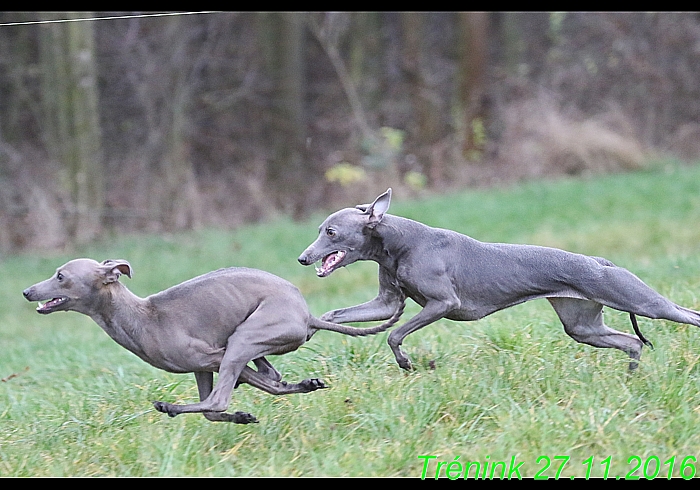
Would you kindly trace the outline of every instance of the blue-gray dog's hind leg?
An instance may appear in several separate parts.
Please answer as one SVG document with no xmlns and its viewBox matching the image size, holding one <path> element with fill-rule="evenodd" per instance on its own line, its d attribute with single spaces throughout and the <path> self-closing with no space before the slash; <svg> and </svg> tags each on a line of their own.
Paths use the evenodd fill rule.
<svg viewBox="0 0 700 490">
<path fill-rule="evenodd" d="M 643 344 L 642 340 L 632 335 L 617 331 L 604 324 L 602 311 L 603 305 L 594 301 L 570 298 L 559 298 L 552 297 L 548 299 L 559 317 L 567 334 L 578 342 L 602 348 L 615 348 L 626 352 L 632 360 L 629 365 L 630 370 L 636 369 L 640 358 Z"/>
</svg>

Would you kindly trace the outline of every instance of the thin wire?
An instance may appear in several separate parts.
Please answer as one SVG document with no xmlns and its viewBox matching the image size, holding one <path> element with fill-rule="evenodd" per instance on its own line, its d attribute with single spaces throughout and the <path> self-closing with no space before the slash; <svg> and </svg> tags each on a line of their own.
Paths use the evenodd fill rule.
<svg viewBox="0 0 700 490">
<path fill-rule="evenodd" d="M 172 16 L 191 15 L 216 13 L 220 13 L 222 11 L 199 11 L 195 12 L 180 12 L 168 13 L 148 14 L 128 15 L 118 16 L 96 17 L 89 18 L 67 19 L 48 20 L 38 21 L 12 22 L 13 23 L 0 23 L 0 26 L 9 26 L 22 25 L 41 24 L 79 22 L 101 20 L 110 20 L 135 18 L 158 17 Z"/>
</svg>

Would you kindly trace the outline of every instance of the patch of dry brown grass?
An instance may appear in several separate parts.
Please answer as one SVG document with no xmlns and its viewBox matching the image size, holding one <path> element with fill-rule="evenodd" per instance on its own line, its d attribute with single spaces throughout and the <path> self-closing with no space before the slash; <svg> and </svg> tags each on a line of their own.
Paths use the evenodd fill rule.
<svg viewBox="0 0 700 490">
<path fill-rule="evenodd" d="M 544 96 L 539 96 L 532 99 L 512 104 L 502 112 L 504 130 L 498 152 L 498 163 L 509 168 L 517 175 L 532 176 L 559 174 L 576 175 L 590 173 L 613 172 L 642 168 L 650 153 L 635 135 L 631 124 L 621 112 L 612 110 L 593 118 L 584 119 L 562 109 L 550 99 Z"/>
</svg>

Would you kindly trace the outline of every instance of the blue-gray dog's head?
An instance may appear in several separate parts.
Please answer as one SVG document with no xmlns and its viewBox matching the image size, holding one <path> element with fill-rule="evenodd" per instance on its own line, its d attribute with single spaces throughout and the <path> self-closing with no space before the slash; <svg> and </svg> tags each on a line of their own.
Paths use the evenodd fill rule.
<svg viewBox="0 0 700 490">
<path fill-rule="evenodd" d="M 318 238 L 302 253 L 298 259 L 301 264 L 307 266 L 321 260 L 321 266 L 316 268 L 316 272 L 319 277 L 326 277 L 339 268 L 365 258 L 367 243 L 366 235 L 372 231 L 382 220 L 389 207 L 391 198 L 391 188 L 377 197 L 373 203 L 343 209 L 332 214 L 320 225 Z"/>
<path fill-rule="evenodd" d="M 51 277 L 24 290 L 23 295 L 27 300 L 41 302 L 37 308 L 37 313 L 46 314 L 58 311 L 76 311 L 86 314 L 90 313 L 90 305 L 86 304 L 84 299 L 92 297 L 95 290 L 112 287 L 123 273 L 131 278 L 132 272 L 130 264 L 124 260 L 106 260 L 100 263 L 91 259 L 82 258 L 70 261 L 57 269 Z"/>
</svg>

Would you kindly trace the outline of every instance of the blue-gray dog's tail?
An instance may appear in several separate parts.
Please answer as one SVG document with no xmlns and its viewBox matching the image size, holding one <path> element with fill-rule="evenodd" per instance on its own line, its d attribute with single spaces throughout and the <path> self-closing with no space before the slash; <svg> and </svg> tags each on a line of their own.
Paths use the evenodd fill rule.
<svg viewBox="0 0 700 490">
<path fill-rule="evenodd" d="M 352 336 L 361 336 L 374 335 L 383 332 L 398 322 L 405 308 L 405 298 L 403 298 L 393 316 L 384 323 L 378 326 L 369 328 L 358 328 L 334 323 L 321 320 L 315 317 L 310 316 L 309 326 L 315 329 L 332 331 Z"/>
<path fill-rule="evenodd" d="M 641 341 L 652 350 L 654 350 L 654 347 L 652 343 L 647 339 L 644 336 L 641 332 L 638 326 L 636 315 L 633 313 L 629 313 L 633 328 L 635 332 Z"/>
</svg>

